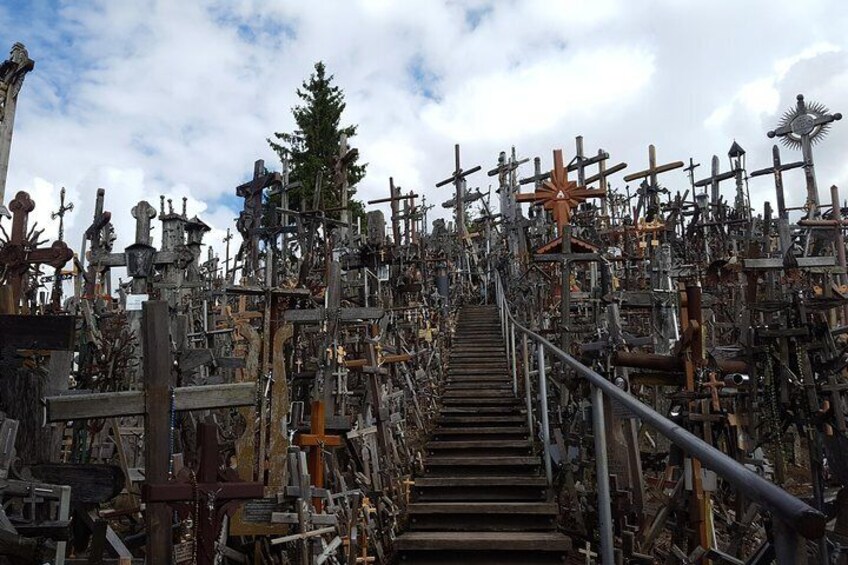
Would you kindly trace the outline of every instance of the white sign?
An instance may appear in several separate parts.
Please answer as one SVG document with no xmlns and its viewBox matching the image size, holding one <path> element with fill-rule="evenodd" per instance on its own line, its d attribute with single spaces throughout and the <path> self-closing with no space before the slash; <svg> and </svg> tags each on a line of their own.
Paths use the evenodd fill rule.
<svg viewBox="0 0 848 565">
<path fill-rule="evenodd" d="M 142 310 L 142 306 L 143 302 L 146 302 L 149 298 L 149 294 L 128 294 L 126 297 L 126 311 L 138 311 Z"/>
</svg>

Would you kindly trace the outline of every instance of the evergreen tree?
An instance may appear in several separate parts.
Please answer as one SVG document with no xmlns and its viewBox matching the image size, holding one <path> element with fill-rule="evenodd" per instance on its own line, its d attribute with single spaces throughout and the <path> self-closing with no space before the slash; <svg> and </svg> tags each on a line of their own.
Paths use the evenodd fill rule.
<svg viewBox="0 0 848 565">
<path fill-rule="evenodd" d="M 356 133 L 357 125 L 340 127 L 341 117 L 346 106 L 343 91 L 333 84 L 333 75 L 327 75 L 325 65 L 320 61 L 313 66 L 315 70 L 296 92 L 303 104 L 291 108 L 297 127 L 293 133 L 273 133 L 276 140 L 268 139 L 270 145 L 282 159 L 287 157 L 290 164 L 290 182 L 299 181 L 302 186 L 289 192 L 289 205 L 294 209 L 312 209 L 314 199 L 316 176 L 319 171 L 323 171 L 321 207 L 325 209 L 338 207 L 341 203 L 340 188 L 333 185 L 333 164 L 338 155 L 341 133 L 346 134 L 349 141 Z M 364 177 L 366 164 L 357 164 L 358 156 L 347 167 L 348 192 L 350 215 L 352 221 L 363 214 L 363 203 L 352 197 L 356 191 L 355 186 Z"/>
</svg>

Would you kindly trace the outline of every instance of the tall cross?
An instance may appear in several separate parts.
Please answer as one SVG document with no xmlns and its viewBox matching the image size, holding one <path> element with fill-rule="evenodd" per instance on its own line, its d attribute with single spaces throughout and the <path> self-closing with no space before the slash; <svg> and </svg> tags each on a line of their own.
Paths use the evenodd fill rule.
<svg viewBox="0 0 848 565">
<path fill-rule="evenodd" d="M 768 138 L 780 137 L 789 146 L 801 146 L 807 187 L 807 201 L 812 205 L 806 217 L 811 218 L 819 215 L 819 198 L 814 169 L 812 150 L 812 144 L 824 135 L 831 123 L 842 119 L 842 113 L 831 114 L 823 105 L 815 103 L 808 105 L 801 93 L 796 96 L 796 107 L 786 113 L 778 128 L 767 133 Z"/>
<path fill-rule="evenodd" d="M 35 203 L 25 191 L 20 191 L 9 204 L 9 208 L 13 216 L 10 238 L 0 250 L 0 265 L 6 273 L 6 281 L 11 287 L 13 302 L 16 308 L 19 304 L 26 276 L 32 265 L 46 264 L 57 269 L 61 268 L 73 257 L 73 253 L 63 241 L 56 240 L 49 248 L 33 248 L 28 232 L 28 217 L 35 207 Z"/>
<path fill-rule="evenodd" d="M 711 176 L 705 178 L 697 181 L 693 185 L 697 188 L 709 186 L 710 194 L 710 202 L 713 207 L 718 205 L 720 198 L 720 183 L 726 180 L 736 177 L 737 171 L 733 170 L 722 173 L 719 172 L 720 164 L 719 158 L 714 155 L 711 162 Z"/>
<path fill-rule="evenodd" d="M 455 187 L 455 199 L 456 205 L 455 209 L 456 223 L 458 234 L 461 241 L 465 240 L 466 231 L 464 213 L 464 195 L 466 183 L 466 177 L 475 172 L 479 171 L 482 167 L 478 165 L 466 171 L 462 170 L 460 156 L 460 144 L 455 144 L 455 171 L 451 176 L 437 183 L 435 186 L 439 188 L 448 184 L 453 183 Z"/>
<path fill-rule="evenodd" d="M 63 186 L 60 191 L 60 204 L 59 209 L 55 212 L 51 213 L 51 218 L 55 220 L 58 216 L 59 220 L 58 240 L 63 242 L 64 230 L 64 215 L 68 212 L 73 210 L 74 204 L 69 202 L 66 206 L 65 201 L 66 190 Z M 54 311 L 58 311 L 61 305 L 62 291 L 62 278 L 61 269 L 57 268 L 55 272 L 53 288 L 51 294 L 51 301 Z"/>
<path fill-rule="evenodd" d="M 753 178 L 768 174 L 773 174 L 776 193 L 778 212 L 778 217 L 782 219 L 788 219 L 788 214 L 786 208 L 782 172 L 805 166 L 803 161 L 799 161 L 783 164 L 781 161 L 779 146 L 775 144 L 772 151 L 773 159 L 773 166 L 754 171 L 749 175 Z"/>
<path fill-rule="evenodd" d="M 15 43 L 11 50 L 10 58 L 0 64 L 0 216 L 10 217 L 9 212 L 4 205 L 5 191 L 9 162 L 9 157 L 18 95 L 23 84 L 26 74 L 34 68 L 34 61 L 29 58 L 26 48 L 20 43 Z"/>
<path fill-rule="evenodd" d="M 685 173 L 686 171 L 690 181 L 690 185 L 693 190 L 693 195 L 694 193 L 695 183 L 694 172 L 696 168 L 700 166 L 700 163 L 694 163 L 694 159 L 690 157 L 688 166 L 684 168 Z"/>
<path fill-rule="evenodd" d="M 350 148 L 348 144 L 347 135 L 342 133 L 340 138 L 338 155 L 334 158 L 334 181 L 340 192 L 340 206 L 341 208 L 340 219 L 343 225 L 341 226 L 342 240 L 344 240 L 349 228 L 348 193 L 349 189 L 348 184 L 348 167 L 357 159 L 359 154 L 357 148 Z"/>
<path fill-rule="evenodd" d="M 234 238 L 229 227 L 227 229 L 226 235 L 222 240 L 225 244 L 225 264 L 224 275 L 225 281 L 229 281 L 229 274 L 230 252 L 230 241 Z"/>
<path fill-rule="evenodd" d="M 639 207 L 641 207 L 644 196 L 648 197 L 645 204 L 646 210 L 650 207 L 659 207 L 657 194 L 660 189 L 658 179 L 658 175 L 684 166 L 683 161 L 676 161 L 661 165 L 657 165 L 656 160 L 656 151 L 654 145 L 649 145 L 649 165 L 647 169 L 624 176 L 624 182 L 630 182 L 641 179 L 645 179 L 648 194 L 643 196 L 640 200 Z M 638 218 L 639 214 L 638 208 L 634 215 L 634 219 Z"/>
</svg>

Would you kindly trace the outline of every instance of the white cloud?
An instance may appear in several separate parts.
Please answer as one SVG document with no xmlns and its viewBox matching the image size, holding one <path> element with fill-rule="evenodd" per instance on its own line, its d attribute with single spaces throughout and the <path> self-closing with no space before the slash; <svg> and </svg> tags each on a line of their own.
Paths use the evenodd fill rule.
<svg viewBox="0 0 848 565">
<path fill-rule="evenodd" d="M 232 224 L 234 187 L 246 179 L 258 157 L 274 168 L 277 160 L 264 141 L 274 131 L 291 130 L 295 90 L 321 58 L 347 95 L 346 123 L 359 123 L 359 135 L 352 140 L 370 166 L 358 194 L 364 200 L 386 196 L 389 175 L 406 190 L 414 190 L 436 205 L 431 215 L 448 213 L 439 205 L 452 194 L 433 185 L 453 171 L 453 143 L 462 142 L 463 165 L 493 167 L 500 151 L 516 145 L 521 156 L 542 156 L 543 167 L 550 167 L 551 148 L 572 149 L 574 135 L 584 134 L 587 152 L 602 147 L 633 170 L 644 168 L 647 144 L 656 143 L 660 160 L 695 160 L 706 164 L 713 153 L 724 155 L 734 137 L 747 149 L 751 169 L 770 164 L 770 141 L 765 135 L 799 91 L 835 108 L 848 96 L 845 30 L 848 18 L 840 0 L 721 2 L 577 1 L 386 1 L 270 2 L 263 0 L 119 3 L 100 0 L 60 4 L 59 11 L 29 18 L 0 7 L 0 46 L 24 40 L 37 64 L 21 94 L 12 151 L 8 198 L 18 189 L 29 189 L 37 199 L 36 219 L 44 227 L 64 185 L 77 208 L 67 218 L 67 238 L 75 247 L 91 217 L 96 188 L 107 188 L 106 207 L 113 212 L 121 249 L 135 238 L 130 209 L 142 197 L 158 208 L 160 193 L 173 198 L 177 207 L 188 196 L 188 212 L 199 215 L 214 228 L 207 239 L 220 249 L 224 231 Z M 842 158 L 848 145 L 846 124 L 836 124 L 830 138 L 815 149 L 821 187 L 848 179 Z M 751 184 L 755 202 L 768 198 L 772 189 L 766 179 Z M 670 188 L 688 187 L 686 175 L 678 171 L 663 178 Z M 485 188 L 493 180 L 478 172 L 469 183 Z"/>
</svg>

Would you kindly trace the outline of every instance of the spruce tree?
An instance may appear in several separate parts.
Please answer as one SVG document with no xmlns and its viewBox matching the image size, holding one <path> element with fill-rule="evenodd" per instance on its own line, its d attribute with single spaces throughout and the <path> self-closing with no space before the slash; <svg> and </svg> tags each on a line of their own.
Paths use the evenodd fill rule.
<svg viewBox="0 0 848 565">
<path fill-rule="evenodd" d="M 323 172 L 321 207 L 327 209 L 340 206 L 341 196 L 337 186 L 333 186 L 333 163 L 338 154 L 341 133 L 346 134 L 349 140 L 356 135 L 357 125 L 340 126 L 342 114 L 346 107 L 343 91 L 333 83 L 333 75 L 327 75 L 325 65 L 320 61 L 314 65 L 314 71 L 296 92 L 303 103 L 291 109 L 297 128 L 291 133 L 274 132 L 274 140 L 268 139 L 269 143 L 282 159 L 287 157 L 290 165 L 290 181 L 300 181 L 301 186 L 289 192 L 289 205 L 294 209 L 312 209 L 316 177 L 319 171 Z M 363 214 L 363 203 L 353 198 L 356 184 L 362 179 L 367 165 L 357 163 L 358 157 L 347 167 L 349 205 L 351 220 Z"/>
</svg>

